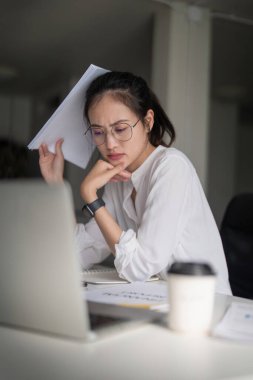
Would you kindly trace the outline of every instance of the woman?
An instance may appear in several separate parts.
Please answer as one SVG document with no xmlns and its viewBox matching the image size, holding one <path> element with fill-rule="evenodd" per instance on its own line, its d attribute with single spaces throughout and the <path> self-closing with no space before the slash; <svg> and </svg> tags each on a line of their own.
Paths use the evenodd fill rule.
<svg viewBox="0 0 253 380">
<path fill-rule="evenodd" d="M 210 262 L 217 273 L 217 291 L 230 294 L 227 269 L 220 236 L 195 170 L 186 156 L 171 145 L 175 138 L 175 131 L 157 99 L 144 80 L 132 74 L 123 72 L 109 72 L 94 80 L 87 91 L 84 112 L 90 128 L 84 133 L 91 136 L 103 159 L 99 160 L 84 179 L 81 185 L 81 194 L 87 209 L 93 217 L 86 225 L 77 225 L 76 238 L 82 264 L 84 268 L 104 260 L 111 252 L 115 257 L 115 266 L 120 276 L 130 281 L 144 281 L 154 274 L 159 274 L 164 279 L 168 267 L 174 260 Z M 63 181 L 64 158 L 61 149 L 62 139 L 56 143 L 56 154 L 49 153 L 46 144 L 39 148 L 41 173 L 48 183 Z M 102 200 L 96 192 L 105 186 Z M 165 137 L 170 138 L 169 145 L 165 141 Z"/>
</svg>

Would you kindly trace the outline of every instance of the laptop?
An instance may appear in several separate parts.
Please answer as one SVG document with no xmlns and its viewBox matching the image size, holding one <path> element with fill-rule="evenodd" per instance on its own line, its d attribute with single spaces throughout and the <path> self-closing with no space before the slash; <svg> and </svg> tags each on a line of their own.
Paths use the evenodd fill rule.
<svg viewBox="0 0 253 380">
<path fill-rule="evenodd" d="M 85 301 L 85 292 L 80 280 L 81 273 L 74 241 L 74 234 L 75 220 L 71 189 L 68 183 L 61 185 L 48 185 L 41 180 L 31 180 L 18 180 L 0 181 L 0 231 L 1 253 L 0 276 L 0 324 L 8 326 L 61 336 L 72 339 L 93 340 L 100 336 L 105 336 L 113 331 L 123 331 L 123 325 L 127 328 L 139 325 L 155 316 L 146 310 L 136 310 L 113 305 L 93 304 Z M 95 322 L 94 330 L 91 322 Z"/>
</svg>

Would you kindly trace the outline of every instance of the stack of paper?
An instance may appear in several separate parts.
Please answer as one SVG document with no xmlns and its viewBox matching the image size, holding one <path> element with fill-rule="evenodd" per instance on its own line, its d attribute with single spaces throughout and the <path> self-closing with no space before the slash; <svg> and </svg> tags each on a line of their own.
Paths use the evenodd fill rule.
<svg viewBox="0 0 253 380">
<path fill-rule="evenodd" d="M 166 282 L 162 283 L 144 282 L 134 282 L 136 283 L 107 286 L 103 286 L 98 288 L 94 288 L 88 289 L 84 291 L 84 298 L 89 301 L 107 304 L 111 304 L 130 307 L 135 307 L 147 309 L 151 309 L 159 311 L 168 312 L 168 295 L 167 284 Z"/>
<path fill-rule="evenodd" d="M 83 114 L 86 95 L 86 91 L 91 82 L 97 77 L 109 71 L 91 64 L 87 70 L 75 86 L 43 127 L 30 143 L 28 146 L 29 149 L 38 149 L 42 143 L 46 143 L 50 151 L 54 153 L 55 151 L 55 144 L 58 139 L 63 138 L 64 142 L 62 148 L 65 159 L 72 163 L 73 163 L 82 168 L 86 167 L 91 157 L 94 147 L 85 137 L 84 133 L 88 127 Z"/>
</svg>

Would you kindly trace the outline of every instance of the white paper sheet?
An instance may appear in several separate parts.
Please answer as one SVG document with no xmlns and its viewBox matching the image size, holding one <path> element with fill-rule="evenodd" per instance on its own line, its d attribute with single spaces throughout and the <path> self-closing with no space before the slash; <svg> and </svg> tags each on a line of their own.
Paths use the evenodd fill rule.
<svg viewBox="0 0 253 380">
<path fill-rule="evenodd" d="M 38 149 L 42 143 L 46 143 L 51 152 L 55 152 L 55 144 L 58 139 L 64 138 L 64 142 L 62 148 L 65 159 L 72 163 L 73 163 L 82 168 L 86 167 L 91 157 L 94 147 L 87 139 L 84 135 L 84 133 L 88 127 L 83 114 L 86 91 L 92 80 L 108 71 L 108 70 L 92 65 L 91 64 L 84 74 L 47 122 L 33 139 L 28 146 L 29 149 Z"/>
<path fill-rule="evenodd" d="M 236 340 L 247 342 L 253 342 L 253 305 L 246 303 L 233 302 L 229 307 L 220 323 L 217 325 L 213 331 L 213 335 Z"/>
<path fill-rule="evenodd" d="M 84 291 L 84 298 L 89 301 L 127 306 L 155 309 L 164 311 L 168 310 L 168 303 L 167 282 L 159 284 L 150 283 L 136 282 L 137 283 L 115 285 L 111 286 L 105 286 L 89 290 L 89 288 Z"/>
</svg>

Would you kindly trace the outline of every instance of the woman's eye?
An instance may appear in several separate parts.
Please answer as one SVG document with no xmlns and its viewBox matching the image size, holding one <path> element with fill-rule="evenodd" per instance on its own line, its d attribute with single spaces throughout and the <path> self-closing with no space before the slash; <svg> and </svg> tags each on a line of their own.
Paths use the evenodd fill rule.
<svg viewBox="0 0 253 380">
<path fill-rule="evenodd" d="M 98 129 L 92 129 L 92 132 L 93 136 L 100 136 L 104 134 L 104 132 L 102 130 Z"/>
<path fill-rule="evenodd" d="M 114 128 L 114 130 L 115 132 L 120 134 L 121 133 L 125 132 L 128 127 L 127 125 L 121 125 Z"/>
</svg>

